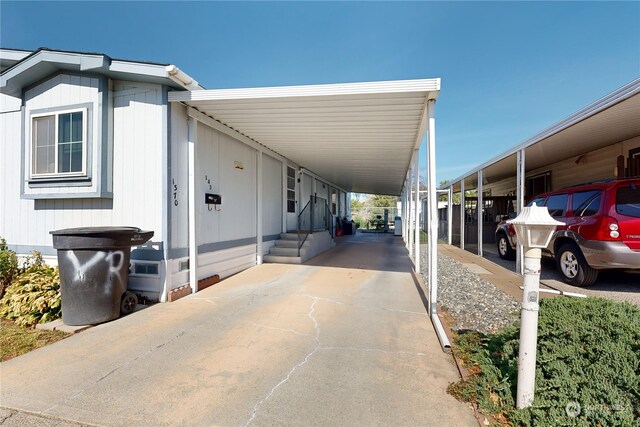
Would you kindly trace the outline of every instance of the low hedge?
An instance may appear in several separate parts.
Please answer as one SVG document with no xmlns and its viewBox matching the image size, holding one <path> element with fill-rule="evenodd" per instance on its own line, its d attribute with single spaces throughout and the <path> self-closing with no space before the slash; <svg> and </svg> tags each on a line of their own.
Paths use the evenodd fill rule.
<svg viewBox="0 0 640 427">
<path fill-rule="evenodd" d="M 60 282 L 58 269 L 46 265 L 39 253 L 35 253 L 26 260 L 23 269 L 5 290 L 5 294 L 0 301 L 0 315 L 22 326 L 32 326 L 38 323 L 45 323 L 61 317 L 61 305 Z"/>
<path fill-rule="evenodd" d="M 626 303 L 620 303 L 598 298 L 578 298 L 559 297 L 541 300 L 539 320 L 535 399 L 531 408 L 515 410 L 519 336 L 519 323 L 497 334 L 485 336 L 475 333 L 464 334 L 458 337 L 455 350 L 472 373 L 470 379 L 450 385 L 449 391 L 462 400 L 476 402 L 483 413 L 495 415 L 496 419 L 514 425 L 590 426 L 590 425 L 640 426 L 640 307 Z"/>
</svg>

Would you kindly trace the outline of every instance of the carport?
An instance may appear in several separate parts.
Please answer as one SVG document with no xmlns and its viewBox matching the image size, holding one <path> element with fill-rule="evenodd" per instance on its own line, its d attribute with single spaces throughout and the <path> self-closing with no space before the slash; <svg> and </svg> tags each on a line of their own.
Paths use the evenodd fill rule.
<svg viewBox="0 0 640 427">
<path fill-rule="evenodd" d="M 480 212 L 489 210 L 483 196 L 487 189 L 494 190 L 490 195 L 512 199 L 517 213 L 524 205 L 525 199 L 539 193 L 591 181 L 636 175 L 640 157 L 640 80 L 637 79 L 572 114 L 501 154 L 458 177 L 441 190 L 449 193 L 447 238 L 449 244 L 456 243 L 463 249 L 469 237 L 477 243 L 477 254 L 483 256 L 483 243 L 495 229 L 494 218 L 486 217 L 483 222 Z M 474 236 L 465 236 L 465 217 L 469 217 L 469 207 L 465 215 L 461 214 L 453 218 L 452 194 L 457 193 L 461 194 L 460 211 L 465 212 L 465 190 L 477 190 L 477 197 L 470 202 L 475 206 L 475 229 L 471 229 Z M 515 271 L 522 273 L 522 251 L 519 246 Z M 501 215 L 507 212 L 494 212 Z"/>
<path fill-rule="evenodd" d="M 438 224 L 435 197 L 435 122 L 434 107 L 440 88 L 440 78 L 429 79 L 340 84 L 169 92 L 168 102 L 178 102 L 187 106 L 189 137 L 188 167 L 189 173 L 189 252 L 191 261 L 197 259 L 195 202 L 198 198 L 195 192 L 196 149 L 196 128 L 199 121 L 250 145 L 259 144 L 296 163 L 312 173 L 325 177 L 349 192 L 396 195 L 401 197 L 405 214 L 403 230 L 403 237 L 413 258 L 415 271 L 420 272 L 420 218 L 416 218 L 419 204 L 418 153 L 423 140 L 427 134 L 427 157 L 430 205 L 428 220 L 430 235 L 436 236 Z M 429 312 L 442 339 L 446 340 L 436 313 L 437 290 L 436 239 L 429 240 Z M 197 274 L 190 274 L 191 286 L 195 291 Z M 262 199 L 258 191 L 257 210 L 261 213 Z M 260 226 L 258 222 L 258 248 L 262 246 Z"/>
</svg>

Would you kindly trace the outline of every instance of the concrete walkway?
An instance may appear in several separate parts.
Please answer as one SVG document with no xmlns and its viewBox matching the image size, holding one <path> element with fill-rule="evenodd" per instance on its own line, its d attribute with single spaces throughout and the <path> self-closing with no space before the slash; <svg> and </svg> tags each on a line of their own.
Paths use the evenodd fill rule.
<svg viewBox="0 0 640 427">
<path fill-rule="evenodd" d="M 408 426 L 469 426 L 478 425 L 470 409 L 446 393 L 447 384 L 458 379 L 451 357 L 441 350 L 412 275 L 406 250 L 399 237 L 374 235 L 341 238 L 339 246 L 301 266 L 268 264 L 247 270 L 198 293 L 173 303 L 159 304 L 126 317 L 89 329 L 49 346 L 1 364 L 0 406 L 54 418 L 50 425 L 61 425 L 61 420 L 98 425 L 173 425 L 197 426 L 296 425 L 364 426 L 381 425 Z M 9 411 L 5 424 L 26 416 Z"/>
</svg>

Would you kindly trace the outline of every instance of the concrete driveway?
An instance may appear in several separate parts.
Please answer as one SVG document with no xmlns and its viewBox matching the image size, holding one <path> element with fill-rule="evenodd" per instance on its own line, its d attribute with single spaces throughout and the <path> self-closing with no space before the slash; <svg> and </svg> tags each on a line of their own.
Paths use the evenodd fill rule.
<svg viewBox="0 0 640 427">
<path fill-rule="evenodd" d="M 301 266 L 267 264 L 250 269 L 207 289 L 173 303 L 159 304 L 112 322 L 100 325 L 41 349 L 1 364 L 1 406 L 80 423 L 100 425 L 183 425 L 187 426 L 306 425 L 356 426 L 477 425 L 470 408 L 446 394 L 446 386 L 458 377 L 450 356 L 442 352 L 413 278 L 402 240 L 389 235 L 358 238 L 345 237 L 339 246 Z M 344 268 L 346 263 L 358 268 Z"/>
</svg>

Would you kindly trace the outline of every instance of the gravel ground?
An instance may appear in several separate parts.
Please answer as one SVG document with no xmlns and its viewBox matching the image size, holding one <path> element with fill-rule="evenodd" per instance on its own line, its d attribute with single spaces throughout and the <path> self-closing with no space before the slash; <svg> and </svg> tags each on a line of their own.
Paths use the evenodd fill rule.
<svg viewBox="0 0 640 427">
<path fill-rule="evenodd" d="M 514 300 L 513 298 L 469 270 L 455 260 L 438 253 L 438 302 L 444 311 L 448 312 L 456 323 L 451 327 L 457 331 L 464 330 L 472 330 L 484 333 L 493 333 L 511 324 L 519 317 L 520 303 Z M 423 278 L 428 284 L 427 246 L 423 245 L 421 249 L 421 262 Z"/>
</svg>

